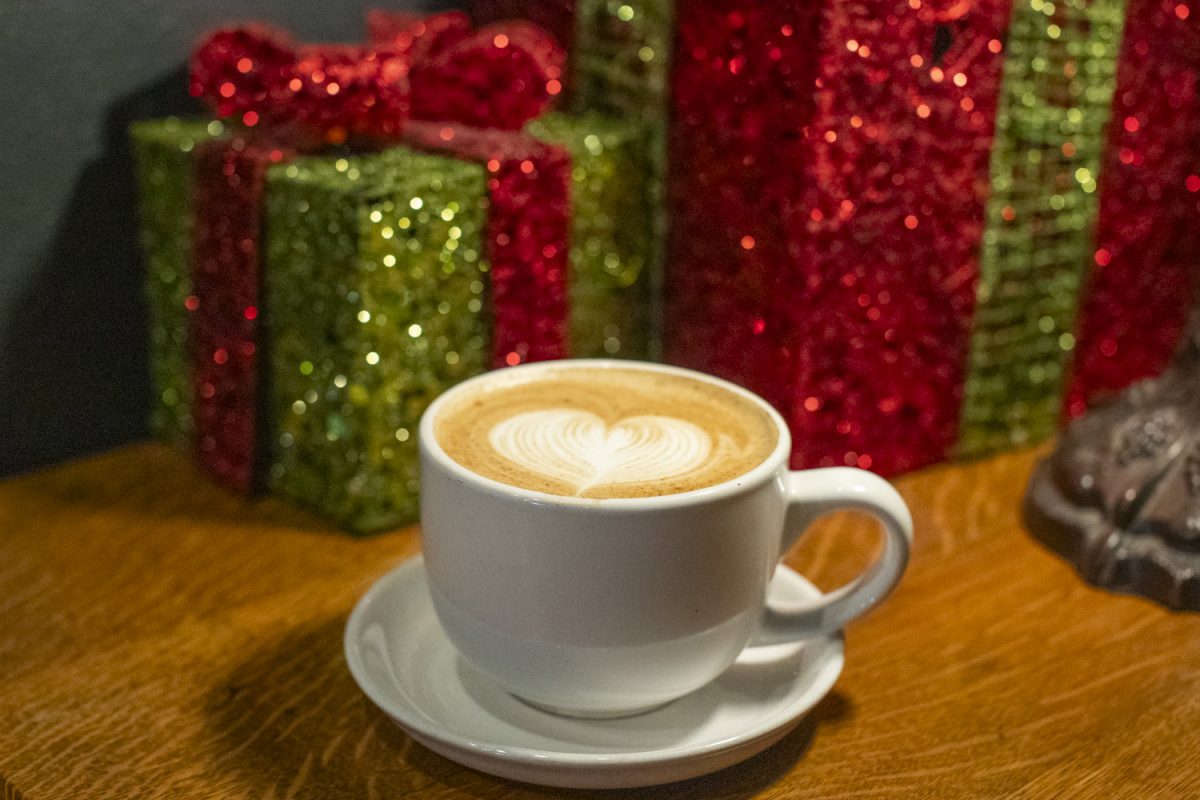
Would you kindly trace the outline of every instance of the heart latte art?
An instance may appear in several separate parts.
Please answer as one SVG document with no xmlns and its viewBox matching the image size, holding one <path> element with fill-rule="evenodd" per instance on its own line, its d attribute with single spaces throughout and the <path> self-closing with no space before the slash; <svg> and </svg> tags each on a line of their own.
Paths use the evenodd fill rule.
<svg viewBox="0 0 1200 800">
<path fill-rule="evenodd" d="M 680 476 L 694 471 L 703 465 L 712 451 L 712 443 L 706 431 L 691 423 L 667 416 L 647 415 L 626 418 L 611 426 L 594 414 L 579 410 L 557 408 L 522 413 L 501 422 L 491 429 L 489 440 L 496 452 L 520 466 L 573 485 L 578 496 L 595 486 L 617 483 L 644 483 Z"/>
<path fill-rule="evenodd" d="M 775 448 L 779 436 L 773 420 L 757 403 L 726 388 L 681 373 L 631 367 L 552 367 L 501 370 L 454 391 L 434 420 L 435 438 L 449 457 L 470 471 L 509 485 L 555 495 L 600 498 L 657 496 L 695 490 L 731 480 L 761 464 Z"/>
</svg>

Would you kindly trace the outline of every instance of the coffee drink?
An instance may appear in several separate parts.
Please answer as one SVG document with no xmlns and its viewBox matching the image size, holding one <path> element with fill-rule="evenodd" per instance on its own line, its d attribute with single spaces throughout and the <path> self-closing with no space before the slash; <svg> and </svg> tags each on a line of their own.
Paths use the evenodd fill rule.
<svg viewBox="0 0 1200 800">
<path fill-rule="evenodd" d="M 532 705 L 560 714 L 609 718 L 648 711 L 706 685 L 727 670 L 748 644 L 825 640 L 885 597 L 903 573 L 911 542 L 911 518 L 901 497 L 881 477 L 848 467 L 789 472 L 790 434 L 783 419 L 763 400 L 726 382 L 691 371 L 650 363 L 584 359 L 535 363 L 480 375 L 449 390 L 429 404 L 419 424 L 422 552 L 429 593 L 440 625 L 464 662 L 499 686 Z M 787 571 L 771 568 L 818 515 L 842 507 L 865 511 L 880 520 L 886 535 L 883 552 L 868 569 L 834 593 L 812 590 L 803 603 L 771 604 L 771 582 Z M 770 664 L 745 662 L 747 670 L 779 671 L 774 655 Z"/>
<path fill-rule="evenodd" d="M 520 369 L 494 374 L 447 404 L 434 419 L 434 436 L 446 454 L 458 464 L 484 477 L 516 487 L 557 495 L 591 498 L 629 498 L 668 495 L 704 488 L 736 478 L 764 462 L 776 447 L 779 434 L 771 417 L 755 402 L 721 386 L 671 372 L 619 367 L 564 366 L 528 371 Z"/>
</svg>

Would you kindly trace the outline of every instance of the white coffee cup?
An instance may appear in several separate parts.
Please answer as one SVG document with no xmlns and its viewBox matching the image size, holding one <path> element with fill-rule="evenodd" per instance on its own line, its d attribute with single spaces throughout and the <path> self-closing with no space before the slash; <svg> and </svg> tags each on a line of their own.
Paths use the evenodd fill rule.
<svg viewBox="0 0 1200 800">
<path fill-rule="evenodd" d="M 913 530 L 909 510 L 892 486 L 872 473 L 850 467 L 788 471 L 791 438 L 782 417 L 763 400 L 740 387 L 707 375 L 668 366 L 624 361 L 549 361 L 478 376 L 448 391 L 431 404 L 420 423 L 421 519 L 425 564 L 434 607 L 448 638 L 466 661 L 522 700 L 551 711 L 585 717 L 621 716 L 654 708 L 702 687 L 723 672 L 747 646 L 797 640 L 833 633 L 881 601 L 899 581 L 907 562 Z M 643 369 L 671 373 L 714 384 L 751 400 L 767 413 L 779 432 L 776 445 L 764 462 L 736 478 L 707 488 L 657 497 L 598 499 L 558 496 L 507 485 L 471 472 L 450 458 L 434 436 L 434 421 L 449 402 L 489 381 L 511 379 L 512 372 L 560 368 L 574 364 L 591 368 Z M 767 607 L 767 588 L 779 559 L 817 516 L 838 509 L 864 510 L 881 521 L 886 543 L 880 557 L 855 580 L 804 609 Z"/>
</svg>

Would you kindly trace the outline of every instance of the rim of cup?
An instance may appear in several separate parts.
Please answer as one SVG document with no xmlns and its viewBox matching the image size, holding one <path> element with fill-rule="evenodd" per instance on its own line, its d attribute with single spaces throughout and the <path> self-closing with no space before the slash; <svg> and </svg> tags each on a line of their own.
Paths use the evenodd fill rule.
<svg viewBox="0 0 1200 800">
<path fill-rule="evenodd" d="M 761 397 L 738 385 L 709 374 L 677 366 L 649 362 L 615 359 L 562 359 L 523 364 L 483 373 L 455 385 L 440 395 L 428 406 L 419 423 L 419 448 L 456 477 L 494 494 L 500 494 L 540 504 L 582 508 L 603 508 L 607 510 L 646 510 L 669 507 L 734 495 L 757 486 L 775 474 L 781 461 L 785 462 L 791 448 L 790 432 L 780 413 Z M 751 402 L 767 414 L 775 428 L 777 438 L 774 448 L 758 465 L 739 475 L 720 483 L 684 492 L 644 497 L 590 498 L 553 494 L 500 482 L 467 469 L 448 455 L 437 440 L 434 431 L 434 422 L 442 408 L 452 399 L 483 383 L 525 381 L 527 375 L 564 368 L 623 369 L 675 375 L 695 380 L 724 389 Z"/>
</svg>

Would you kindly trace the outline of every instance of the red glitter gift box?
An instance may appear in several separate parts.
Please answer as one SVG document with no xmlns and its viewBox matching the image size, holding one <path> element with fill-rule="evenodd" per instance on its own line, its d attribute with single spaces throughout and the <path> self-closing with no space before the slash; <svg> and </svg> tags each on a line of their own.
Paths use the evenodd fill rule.
<svg viewBox="0 0 1200 800">
<path fill-rule="evenodd" d="M 1007 0 L 857 0 L 851 3 L 697 1 L 676 7 L 668 197 L 671 231 L 666 280 L 666 355 L 669 360 L 732 378 L 763 395 L 783 412 L 793 432 L 793 466 L 855 465 L 889 473 L 1037 439 L 1052 432 L 1064 401 L 1071 414 L 1083 413 L 1087 401 L 1161 370 L 1174 346 L 1195 296 L 1200 224 L 1200 121 L 1193 103 L 1200 77 L 1195 14 L 1168 0 L 1117 2 L 1015 5 Z"/>
<path fill-rule="evenodd" d="M 857 465 L 891 473 L 941 459 L 950 451 L 957 425 L 1001 56 L 988 44 L 1002 38 L 1007 10 L 999 0 L 969 4 L 970 12 L 894 0 L 866 0 L 852 4 L 827 4 L 816 14 L 810 3 L 691 3 L 678 15 L 669 165 L 671 240 L 667 276 L 667 359 L 732 378 L 763 395 L 783 412 L 794 432 L 793 466 Z"/>
</svg>

